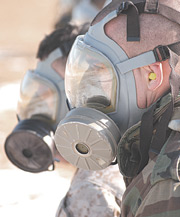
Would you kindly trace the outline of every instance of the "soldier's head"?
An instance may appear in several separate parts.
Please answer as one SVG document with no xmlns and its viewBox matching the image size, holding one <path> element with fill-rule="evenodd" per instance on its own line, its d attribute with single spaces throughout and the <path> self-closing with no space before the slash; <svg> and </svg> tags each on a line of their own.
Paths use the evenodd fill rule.
<svg viewBox="0 0 180 217">
<path fill-rule="evenodd" d="M 176 11 L 180 10 L 180 1 L 160 1 L 156 3 L 159 4 L 158 10 L 159 10 L 161 14 L 145 13 L 139 14 L 139 22 L 140 32 L 139 41 L 131 40 L 127 28 L 135 28 L 137 27 L 130 24 L 131 21 L 128 22 L 127 16 L 133 16 L 127 13 L 129 12 L 120 15 L 115 18 L 111 20 L 104 26 L 105 34 L 119 45 L 124 51 L 127 54 L 128 58 L 132 58 L 148 51 L 152 50 L 156 47 L 160 45 L 168 45 L 180 41 L 180 24 L 175 19 L 175 13 L 171 20 L 171 16 L 170 13 L 173 13 L 172 7 Z M 169 88 L 169 76 L 171 71 L 168 59 L 164 61 L 159 61 L 133 69 L 136 85 L 137 99 L 137 103 L 139 108 L 143 108 L 148 107 L 167 91 Z M 121 1 L 117 0 L 113 0 L 111 4 L 110 4 L 102 11 L 99 14 L 93 21 L 92 25 L 94 25 L 104 18 L 107 15 L 120 6 Z M 168 12 L 168 7 L 171 8 Z M 180 66 L 177 65 L 177 68 L 180 68 Z M 131 1 L 134 2 L 139 2 L 137 1 Z M 162 16 L 167 14 L 167 16 Z"/>
</svg>

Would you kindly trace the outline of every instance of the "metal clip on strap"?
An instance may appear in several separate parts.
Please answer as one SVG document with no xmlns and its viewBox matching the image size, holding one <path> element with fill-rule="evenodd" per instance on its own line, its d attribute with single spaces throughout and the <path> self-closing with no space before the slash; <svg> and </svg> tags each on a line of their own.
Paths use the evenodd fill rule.
<svg viewBox="0 0 180 217">
<path fill-rule="evenodd" d="M 130 2 L 122 2 L 118 8 L 117 9 L 117 15 L 118 15 L 122 12 L 128 9 L 129 3 Z"/>
<path fill-rule="evenodd" d="M 160 0 L 146 0 L 145 2 L 145 6 L 144 11 L 147 13 L 153 13 L 157 14 L 158 13 L 159 1 Z"/>
<path fill-rule="evenodd" d="M 158 45 L 160 46 L 155 47 L 153 50 L 154 55 L 157 62 L 165 61 L 166 60 L 170 58 L 170 55 L 168 47 L 166 46 Z"/>
</svg>

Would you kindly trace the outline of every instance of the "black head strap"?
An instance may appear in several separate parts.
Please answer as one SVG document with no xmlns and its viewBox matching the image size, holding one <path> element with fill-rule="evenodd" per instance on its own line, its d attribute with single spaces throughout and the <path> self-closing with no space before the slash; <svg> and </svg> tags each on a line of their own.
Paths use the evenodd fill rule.
<svg viewBox="0 0 180 217">
<path fill-rule="evenodd" d="M 140 134 L 140 162 L 139 166 L 138 173 L 147 165 L 149 158 L 149 150 L 152 137 L 153 133 L 153 116 L 155 108 L 156 105 L 154 104 L 151 109 L 147 111 L 147 112 L 143 114 L 141 121 Z"/>
<path fill-rule="evenodd" d="M 130 1 L 126 1 L 128 2 L 122 2 L 118 9 L 117 10 L 117 14 L 118 16 L 121 12 L 122 13 L 127 15 L 127 41 L 140 41 L 140 32 L 139 17 L 139 13 L 137 7 Z"/>
<path fill-rule="evenodd" d="M 149 13 L 158 13 L 158 0 L 135 0 L 134 3 L 131 1 L 124 1 L 122 2 L 117 10 L 117 11 L 118 16 L 121 12 L 122 13 L 127 15 L 127 41 L 140 41 L 140 29 L 139 18 L 139 14 L 144 12 Z"/>
</svg>

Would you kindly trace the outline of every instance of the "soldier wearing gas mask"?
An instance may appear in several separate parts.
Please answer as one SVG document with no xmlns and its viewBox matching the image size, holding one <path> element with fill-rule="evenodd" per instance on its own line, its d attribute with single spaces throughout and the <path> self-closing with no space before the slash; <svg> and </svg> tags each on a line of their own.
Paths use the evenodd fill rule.
<svg viewBox="0 0 180 217">
<path fill-rule="evenodd" d="M 69 24 L 56 30 L 42 40 L 39 47 L 37 54 L 39 61 L 35 70 L 29 70 L 22 79 L 17 114 L 19 121 L 12 133 L 7 138 L 5 144 L 6 153 L 11 162 L 21 169 L 30 172 L 36 173 L 55 169 L 54 162 L 58 156 L 60 159 L 54 144 L 54 133 L 58 124 L 68 111 L 68 107 L 66 104 L 66 98 L 64 90 L 64 80 L 65 67 L 67 56 L 76 37 L 80 34 L 84 34 L 88 29 L 88 23 L 79 27 L 74 25 Z M 57 217 L 64 216 L 84 217 L 85 216 L 93 217 L 100 216 L 106 217 L 111 216 L 118 217 L 120 213 L 120 205 L 125 186 L 117 165 L 109 167 L 102 171 L 89 171 L 77 169 L 68 192 L 59 205 L 56 215 Z M 119 183 L 121 179 L 121 186 Z"/>
<path fill-rule="evenodd" d="M 67 56 L 74 41 L 78 34 L 86 32 L 88 24 L 87 24 L 79 28 L 76 26 L 68 25 L 60 29 L 56 30 L 46 37 L 40 44 L 37 56 L 39 61 L 35 70 L 28 70 L 25 74 L 21 82 L 19 97 L 17 107 L 17 113 L 18 123 L 11 134 L 7 138 L 5 142 L 5 150 L 7 155 L 11 162 L 21 169 L 30 172 L 40 172 L 54 169 L 54 161 L 60 159 L 56 159 L 57 153 L 54 143 L 54 133 L 59 122 L 65 115 L 68 110 L 66 103 L 66 99 L 64 91 L 64 73 Z"/>
<path fill-rule="evenodd" d="M 65 90 L 70 109 L 66 116 L 60 123 L 55 133 L 55 142 L 58 150 L 64 158 L 77 167 L 89 170 L 103 170 L 117 160 L 120 171 L 124 177 L 127 188 L 123 196 L 121 206 L 121 217 L 139 216 L 179 216 L 180 188 L 179 160 L 180 152 L 180 96 L 179 92 L 180 82 L 180 0 L 136 0 L 130 1 L 114 0 L 98 14 L 92 23 L 87 33 L 83 36 L 78 36 L 72 48 L 67 61 L 65 76 Z"/>
</svg>

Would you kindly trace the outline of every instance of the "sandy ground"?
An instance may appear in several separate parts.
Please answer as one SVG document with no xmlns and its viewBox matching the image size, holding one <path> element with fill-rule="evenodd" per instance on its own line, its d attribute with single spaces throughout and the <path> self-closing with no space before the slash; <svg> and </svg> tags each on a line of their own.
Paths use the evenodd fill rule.
<svg viewBox="0 0 180 217">
<path fill-rule="evenodd" d="M 31 217 L 50 217 L 54 216 L 58 205 L 61 199 L 65 194 L 69 187 L 71 179 L 75 170 L 71 165 L 62 163 L 56 164 L 56 169 L 52 172 L 45 172 L 38 174 L 33 174 L 22 171 L 11 164 L 7 158 L 4 151 L 4 142 L 7 136 L 12 130 L 17 123 L 16 116 L 16 106 L 20 82 L 26 70 L 33 69 L 36 65 L 37 61 L 35 57 L 39 42 L 47 34 L 51 32 L 58 17 L 59 5 L 57 0 L 33 0 L 29 1 L 19 0 L 0 0 L 0 84 L 0 217 L 7 217 L 13 216 L 22 217 Z"/>
</svg>

